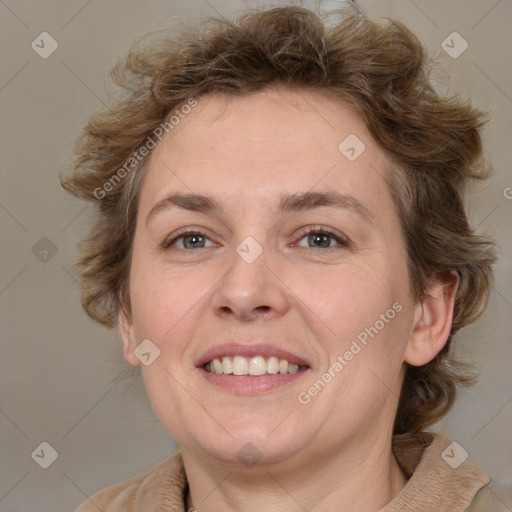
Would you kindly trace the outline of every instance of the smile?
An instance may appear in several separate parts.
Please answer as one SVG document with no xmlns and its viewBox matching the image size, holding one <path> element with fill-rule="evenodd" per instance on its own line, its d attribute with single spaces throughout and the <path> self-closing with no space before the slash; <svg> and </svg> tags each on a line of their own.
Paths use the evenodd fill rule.
<svg viewBox="0 0 512 512">
<path fill-rule="evenodd" d="M 205 371 L 209 373 L 237 376 L 256 376 L 294 374 L 303 371 L 308 367 L 289 362 L 287 359 L 282 359 L 273 356 L 266 358 L 260 355 L 248 358 L 237 355 L 235 356 L 226 356 L 215 358 L 204 365 Z"/>
</svg>

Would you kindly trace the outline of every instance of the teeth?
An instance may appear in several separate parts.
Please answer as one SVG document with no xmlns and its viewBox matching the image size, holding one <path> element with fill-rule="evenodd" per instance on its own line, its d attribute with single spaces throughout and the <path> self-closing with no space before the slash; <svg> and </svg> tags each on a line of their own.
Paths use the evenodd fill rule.
<svg viewBox="0 0 512 512">
<path fill-rule="evenodd" d="M 255 376 L 263 375 L 265 374 L 267 370 L 267 366 L 264 358 L 260 356 L 259 356 L 251 358 L 249 364 L 249 374 Z"/>
<path fill-rule="evenodd" d="M 216 358 L 216 359 L 213 360 L 213 372 L 218 374 L 222 373 L 223 369 L 223 365 L 220 360 Z"/>
<path fill-rule="evenodd" d="M 229 357 L 224 357 L 222 361 L 222 373 L 227 374 L 232 374 L 233 372 L 233 362 L 231 358 Z"/>
<path fill-rule="evenodd" d="M 255 356 L 249 359 L 241 356 L 225 356 L 221 358 L 215 358 L 204 366 L 205 370 L 210 373 L 241 376 L 247 375 L 256 376 L 282 374 L 297 374 L 301 368 L 298 364 L 290 363 L 284 359 L 280 359 L 276 357 L 271 357 L 267 360 L 262 356 Z"/>
<path fill-rule="evenodd" d="M 249 369 L 247 361 L 244 357 L 239 356 L 235 356 L 233 359 L 233 374 L 236 375 L 248 375 L 249 371 Z"/>
<path fill-rule="evenodd" d="M 272 375 L 273 374 L 277 374 L 279 371 L 279 359 L 276 357 L 270 357 L 267 363 L 267 373 Z"/>
</svg>

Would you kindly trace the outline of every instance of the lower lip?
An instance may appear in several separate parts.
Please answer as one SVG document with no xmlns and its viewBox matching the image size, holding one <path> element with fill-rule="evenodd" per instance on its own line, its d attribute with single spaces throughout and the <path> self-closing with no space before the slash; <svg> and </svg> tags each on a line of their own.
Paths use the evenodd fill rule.
<svg viewBox="0 0 512 512">
<path fill-rule="evenodd" d="M 201 373 L 207 381 L 232 393 L 242 395 L 250 395 L 259 394 L 282 387 L 301 378 L 305 374 L 310 372 L 306 370 L 293 374 L 281 374 L 258 376 L 236 376 L 207 372 L 204 368 L 200 368 Z"/>
</svg>

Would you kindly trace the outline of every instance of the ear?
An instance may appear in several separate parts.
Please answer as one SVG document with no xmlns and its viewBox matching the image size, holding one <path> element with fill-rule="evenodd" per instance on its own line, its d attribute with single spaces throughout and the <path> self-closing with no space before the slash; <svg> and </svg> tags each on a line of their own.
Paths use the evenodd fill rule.
<svg viewBox="0 0 512 512">
<path fill-rule="evenodd" d="M 450 274 L 436 278 L 433 285 L 429 288 L 427 296 L 415 306 L 413 330 L 405 352 L 404 361 L 413 366 L 421 366 L 431 361 L 442 349 L 445 345 L 451 330 L 456 293 L 459 282 L 459 278 L 457 272 L 450 272 Z"/>
<path fill-rule="evenodd" d="M 132 366 L 140 366 L 140 360 L 134 356 L 134 351 L 137 346 L 137 340 L 134 331 L 132 318 L 130 313 L 121 308 L 118 317 L 118 330 L 121 341 L 123 345 L 123 349 L 125 360 Z"/>
</svg>

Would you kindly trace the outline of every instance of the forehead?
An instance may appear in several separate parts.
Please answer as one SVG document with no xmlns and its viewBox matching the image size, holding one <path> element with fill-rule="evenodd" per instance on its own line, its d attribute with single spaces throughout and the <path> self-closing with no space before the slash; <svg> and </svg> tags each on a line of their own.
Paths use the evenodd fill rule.
<svg viewBox="0 0 512 512">
<path fill-rule="evenodd" d="M 148 164 L 141 197 L 140 211 L 148 210 L 155 203 L 176 191 L 218 195 L 220 199 L 246 208 L 252 203 L 262 205 L 277 200 L 284 194 L 302 193 L 307 191 L 334 190 L 344 193 L 357 193 L 369 200 L 391 199 L 385 179 L 389 162 L 383 152 L 371 136 L 362 118 L 340 99 L 317 91 L 293 91 L 282 89 L 271 89 L 242 96 L 212 95 L 200 98 L 197 105 L 154 149 Z"/>
</svg>

